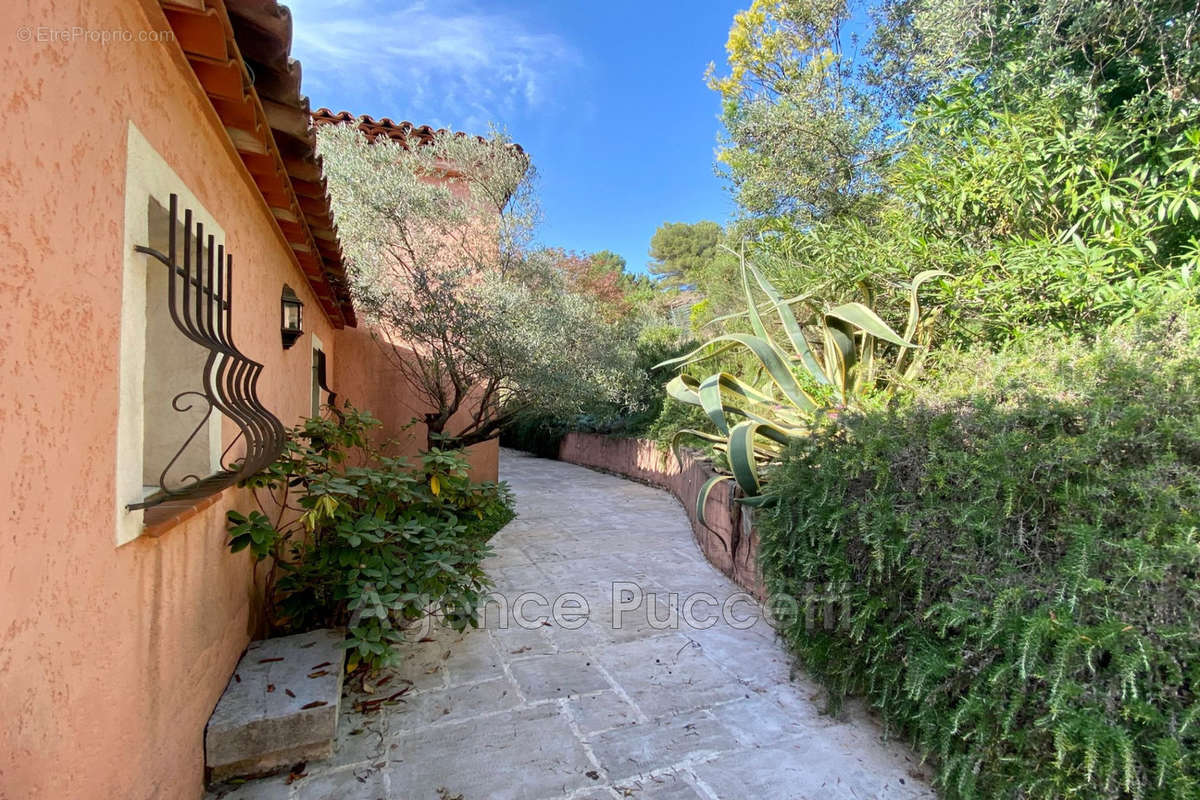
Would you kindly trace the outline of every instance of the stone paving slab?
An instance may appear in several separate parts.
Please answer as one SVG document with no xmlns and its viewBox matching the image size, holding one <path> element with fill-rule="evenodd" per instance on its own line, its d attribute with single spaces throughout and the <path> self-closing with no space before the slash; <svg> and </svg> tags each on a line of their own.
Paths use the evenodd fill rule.
<svg viewBox="0 0 1200 800">
<path fill-rule="evenodd" d="M 718 618 L 705 628 L 690 627 L 682 617 L 688 598 L 705 591 L 722 603 L 742 592 L 709 564 L 695 546 L 685 512 L 666 492 L 578 467 L 503 450 L 500 472 L 515 490 L 520 515 L 492 540 L 497 553 L 484 564 L 498 589 L 481 628 L 461 633 L 435 628 L 402 647 L 402 659 L 385 688 L 408 687 L 401 701 L 369 715 L 354 710 L 355 690 L 348 687 L 332 758 L 308 762 L 301 778 L 276 777 L 214 791 L 228 800 L 506 800 L 645 798 L 649 800 L 913 800 L 934 797 L 914 756 L 900 744 L 885 740 L 877 724 L 853 702 L 839 719 L 824 714 L 820 687 L 799 673 L 765 621 L 755 619 L 749 627 Z M 554 600 L 568 591 L 582 597 L 589 613 L 569 623 L 550 614 Z M 535 598 L 520 619 L 513 608 L 521 594 Z M 742 601 L 737 607 L 739 618 L 757 607 Z M 614 605 L 622 624 L 612 628 Z"/>
</svg>

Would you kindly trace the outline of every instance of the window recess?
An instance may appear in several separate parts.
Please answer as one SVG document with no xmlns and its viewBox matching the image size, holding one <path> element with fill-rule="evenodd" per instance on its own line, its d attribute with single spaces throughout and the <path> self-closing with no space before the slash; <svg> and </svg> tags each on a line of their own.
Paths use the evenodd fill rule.
<svg viewBox="0 0 1200 800">
<path fill-rule="evenodd" d="M 161 223 L 157 228 L 152 221 L 150 243 L 134 248 L 162 266 L 156 273 L 153 263 L 147 276 L 147 302 L 165 304 L 165 313 L 148 315 L 143 500 L 126 505 L 127 510 L 147 509 L 169 501 L 202 499 L 266 468 L 283 450 L 286 433 L 280 421 L 260 403 L 256 390 L 263 366 L 238 351 L 232 336 L 232 255 L 210 235 L 205 238 L 203 223 L 193 223 L 192 209 L 185 210 L 180 225 L 178 195 L 171 193 L 166 215 L 156 203 Z M 206 443 L 214 410 L 234 423 L 239 432 L 217 458 L 211 458 Z M 196 355 L 203 365 L 196 378 L 195 370 L 180 372 L 177 365 L 191 360 L 180 348 Z M 170 423 L 165 415 L 175 415 L 185 421 Z M 154 325 L 174 327 L 174 331 L 155 330 Z"/>
</svg>

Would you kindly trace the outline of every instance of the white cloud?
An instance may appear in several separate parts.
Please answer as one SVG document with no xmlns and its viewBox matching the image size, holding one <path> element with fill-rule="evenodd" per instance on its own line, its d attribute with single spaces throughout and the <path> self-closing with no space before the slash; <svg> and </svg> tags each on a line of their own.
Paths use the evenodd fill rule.
<svg viewBox="0 0 1200 800">
<path fill-rule="evenodd" d="M 386 107 L 348 109 L 354 112 L 411 119 L 416 122 L 481 131 L 489 121 L 504 121 L 515 114 L 546 105 L 563 70 L 578 64 L 581 56 L 559 35 L 529 29 L 513 16 L 448 2 L 433 4 L 420 0 L 398 3 L 379 0 L 289 0 L 294 16 L 293 55 L 303 63 L 304 83 L 310 94 L 315 86 L 323 95 L 349 93 L 360 97 L 364 82 L 371 84 L 371 93 Z"/>
</svg>

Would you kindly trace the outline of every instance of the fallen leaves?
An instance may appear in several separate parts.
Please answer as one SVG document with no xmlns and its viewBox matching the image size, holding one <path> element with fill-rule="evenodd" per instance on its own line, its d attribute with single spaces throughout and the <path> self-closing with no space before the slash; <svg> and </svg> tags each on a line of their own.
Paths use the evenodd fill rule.
<svg viewBox="0 0 1200 800">
<path fill-rule="evenodd" d="M 354 704 L 355 710 L 361 713 L 371 713 L 377 711 L 384 705 L 393 705 L 399 702 L 403 702 L 402 697 L 410 691 L 410 687 L 405 687 L 388 696 L 379 698 L 358 700 Z"/>
<path fill-rule="evenodd" d="M 295 781 L 307 776 L 306 768 L 307 766 L 306 762 L 299 762 L 290 769 L 289 774 L 285 782 L 288 786 Z"/>
<path fill-rule="evenodd" d="M 373 694 L 380 688 L 387 684 L 392 679 L 393 675 L 388 674 L 383 676 L 374 684 L 369 683 L 366 675 L 364 675 L 361 684 L 362 691 L 367 694 Z"/>
</svg>

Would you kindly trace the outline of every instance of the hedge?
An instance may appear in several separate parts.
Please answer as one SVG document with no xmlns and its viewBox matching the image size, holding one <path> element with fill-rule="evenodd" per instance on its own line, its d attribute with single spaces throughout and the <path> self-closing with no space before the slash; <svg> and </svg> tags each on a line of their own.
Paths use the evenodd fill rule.
<svg viewBox="0 0 1200 800">
<path fill-rule="evenodd" d="M 827 683 L 835 701 L 848 693 L 866 696 L 888 721 L 930 757 L 946 798 L 1200 798 L 1200 702 L 1200 324 L 1174 317 L 1150 326 L 1125 326 L 1090 344 L 1063 338 L 1020 344 L 999 355 L 963 351 L 908 402 L 829 423 L 808 441 L 794 446 L 768 485 L 776 506 L 761 513 L 761 562 L 769 594 L 802 598 L 835 613 L 798 615 L 780 630 L 803 664 Z"/>
</svg>

